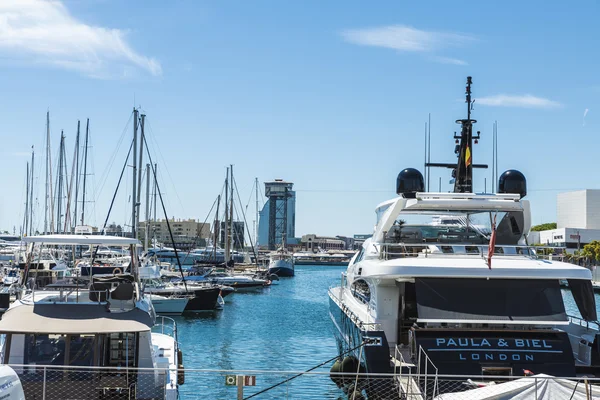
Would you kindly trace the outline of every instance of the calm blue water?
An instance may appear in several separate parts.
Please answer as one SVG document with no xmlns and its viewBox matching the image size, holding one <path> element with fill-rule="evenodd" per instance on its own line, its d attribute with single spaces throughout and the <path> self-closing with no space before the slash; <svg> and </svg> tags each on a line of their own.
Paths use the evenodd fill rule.
<svg viewBox="0 0 600 400">
<path fill-rule="evenodd" d="M 328 311 L 328 287 L 339 283 L 341 273 L 347 267 L 296 266 L 296 277 L 282 279 L 271 287 L 255 293 L 234 293 L 225 299 L 226 305 L 222 311 L 198 316 L 178 318 L 179 339 L 183 352 L 185 369 L 304 371 L 338 355 Z M 311 375 L 298 378 L 285 385 L 254 398 L 258 399 L 337 399 L 341 393 L 328 377 Z M 200 393 L 207 399 L 230 399 L 236 397 L 236 388 L 224 386 L 225 376 L 215 373 L 197 374 L 187 373 L 186 382 L 181 388 L 183 399 L 196 398 Z M 286 379 L 289 375 L 257 375 L 257 388 L 246 388 L 244 395 L 250 394 Z M 329 371 L 330 364 L 315 371 Z"/>
<path fill-rule="evenodd" d="M 270 288 L 254 293 L 235 293 L 227 297 L 224 310 L 202 315 L 181 317 L 177 318 L 179 338 L 184 355 L 185 369 L 303 371 L 335 356 L 337 351 L 333 333 L 333 327 L 328 314 L 328 288 L 339 283 L 341 273 L 346 267 L 297 266 L 295 278 L 284 278 Z M 300 377 L 253 399 L 340 399 L 342 394 L 326 375 L 312 375 Z M 225 387 L 225 375 L 217 372 L 190 373 L 186 373 L 186 382 L 181 388 L 182 398 L 236 399 L 236 387 Z M 290 377 L 290 375 L 257 373 L 257 386 L 244 389 L 247 396 Z M 563 289 L 567 314 L 580 315 L 569 290 Z M 329 372 L 330 364 L 315 370 L 321 372 Z M 600 305 L 600 295 L 596 295 L 596 302 Z"/>
</svg>

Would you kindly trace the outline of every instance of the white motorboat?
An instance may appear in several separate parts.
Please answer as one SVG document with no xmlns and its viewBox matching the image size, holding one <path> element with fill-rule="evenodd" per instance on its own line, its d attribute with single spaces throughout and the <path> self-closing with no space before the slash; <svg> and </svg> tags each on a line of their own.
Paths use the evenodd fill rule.
<svg viewBox="0 0 600 400">
<path fill-rule="evenodd" d="M 464 125 L 456 151 L 459 156 L 457 164 L 438 164 L 455 168 L 455 191 L 451 193 L 426 193 L 422 173 L 412 168 L 401 171 L 396 182 L 397 196 L 376 206 L 377 222 L 372 237 L 365 241 L 361 250 L 353 257 L 338 286 L 329 290 L 331 319 L 344 365 L 353 367 L 341 372 L 389 373 L 398 365 L 429 365 L 429 370 L 448 375 L 523 375 L 523 371 L 566 377 L 600 372 L 600 350 L 595 299 L 591 283 L 591 272 L 583 267 L 538 257 L 534 248 L 527 245 L 527 238 L 531 225 L 531 213 L 523 174 L 515 170 L 508 170 L 500 176 L 497 194 L 472 194 L 472 140 L 479 137 L 473 135 L 469 108 L 469 118 L 458 121 Z M 581 317 L 567 316 L 559 283 L 567 280 Z M 384 389 L 367 385 L 365 389 L 369 398 Z M 467 90 L 470 101 L 470 78 Z"/>
<path fill-rule="evenodd" d="M 156 313 L 159 314 L 172 314 L 179 315 L 183 313 L 189 301 L 189 297 L 184 296 L 180 297 L 170 296 L 163 296 L 154 294 L 150 294 L 149 296 Z"/>
<path fill-rule="evenodd" d="M 219 272 L 214 269 L 207 273 L 202 275 L 194 275 L 186 277 L 186 281 L 197 282 L 205 282 L 232 287 L 237 291 L 253 291 L 262 289 L 271 285 L 271 280 L 263 279 L 247 275 L 237 274 L 229 274 L 225 272 Z"/>
<path fill-rule="evenodd" d="M 177 370 L 182 367 L 174 322 L 169 323 L 169 329 L 165 330 L 165 317 L 161 317 L 162 324 L 157 325 L 155 311 L 149 298 L 140 291 L 140 284 L 135 274 L 93 276 L 89 289 L 83 290 L 79 284 L 56 286 L 49 290 L 32 290 L 15 301 L 4 314 L 0 323 L 0 333 L 5 336 L 2 351 L 2 363 L 19 366 L 14 368 L 21 377 L 50 368 L 49 374 L 57 368 L 94 367 L 81 372 L 75 386 L 67 369 L 49 379 L 44 374 L 43 383 L 29 379 L 22 384 L 27 398 L 61 399 L 68 398 L 91 398 L 100 394 L 117 393 L 134 398 L 178 399 L 179 393 L 178 384 L 181 380 Z M 137 239 L 122 238 L 97 235 L 47 235 L 26 237 L 24 241 L 30 244 L 36 243 L 52 245 L 100 245 L 109 243 L 116 246 L 128 247 L 133 260 L 132 271 L 137 268 L 138 261 L 135 255 L 135 246 L 140 244 Z M 26 265 L 24 281 L 28 282 L 28 276 L 36 273 Z M 136 372 L 140 368 L 158 369 L 151 374 Z M 160 327 L 160 333 L 154 333 L 151 328 Z"/>
<path fill-rule="evenodd" d="M 276 251 L 269 253 L 269 263 L 268 270 L 269 274 L 275 274 L 280 277 L 293 277 L 295 273 L 294 266 L 294 261 L 293 254 L 289 252 L 283 247 Z"/>
</svg>

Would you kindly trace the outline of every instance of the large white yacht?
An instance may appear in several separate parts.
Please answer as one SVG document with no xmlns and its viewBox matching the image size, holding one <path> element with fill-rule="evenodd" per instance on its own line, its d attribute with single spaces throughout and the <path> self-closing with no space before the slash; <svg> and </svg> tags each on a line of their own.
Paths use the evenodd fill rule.
<svg viewBox="0 0 600 400">
<path fill-rule="evenodd" d="M 177 370 L 181 367 L 181 354 L 178 347 L 174 322 L 170 323 L 167 332 L 161 326 L 161 333 L 151 332 L 156 325 L 156 316 L 150 299 L 141 292 L 137 271 L 138 262 L 134 249 L 140 242 L 136 239 L 101 236 L 67 235 L 46 235 L 23 238 L 31 250 L 35 243 L 58 246 L 82 246 L 111 245 L 129 248 L 132 262 L 131 268 L 132 274 L 119 274 L 94 276 L 88 289 L 75 282 L 38 290 L 29 278 L 35 271 L 26 266 L 23 281 L 31 286 L 7 310 L 0 321 L 0 332 L 4 337 L 2 349 L 2 363 L 12 365 L 19 375 L 27 398 L 63 399 L 68 398 L 96 398 L 117 393 L 133 399 L 178 399 L 178 382 L 182 382 Z"/>
<path fill-rule="evenodd" d="M 375 210 L 377 219 L 372 238 L 366 240 L 361 250 L 353 257 L 338 286 L 330 289 L 330 315 L 333 322 L 340 354 L 345 356 L 341 366 L 353 366 L 348 372 L 356 372 L 358 368 L 370 373 L 392 373 L 394 366 L 430 362 L 440 374 L 463 375 L 522 375 L 526 373 L 543 373 L 562 377 L 595 372 L 600 369 L 600 338 L 595 323 L 597 317 L 590 270 L 575 265 L 540 258 L 526 242 L 531 223 L 530 203 L 526 200 L 526 180 L 519 171 L 510 170 L 500 175 L 498 194 L 472 194 L 472 144 L 472 121 L 470 117 L 470 77 L 467 88 L 469 119 L 456 121 L 463 127 L 457 147 L 458 163 L 433 166 L 454 167 L 455 187 L 453 193 L 425 193 L 422 173 L 414 169 L 405 169 L 398 175 L 396 191 L 399 196 L 379 204 Z M 567 316 L 559 280 L 567 280 L 581 316 L 574 318 Z"/>
</svg>

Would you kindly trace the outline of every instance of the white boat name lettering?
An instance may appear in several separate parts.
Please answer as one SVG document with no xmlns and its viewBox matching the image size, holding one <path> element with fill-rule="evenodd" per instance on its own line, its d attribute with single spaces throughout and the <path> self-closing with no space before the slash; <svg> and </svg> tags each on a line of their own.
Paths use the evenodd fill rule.
<svg viewBox="0 0 600 400">
<path fill-rule="evenodd" d="M 479 347 L 498 348 L 514 348 L 537 349 L 551 349 L 554 347 L 544 339 L 508 339 L 464 338 L 436 338 L 436 347 L 455 348 L 475 348 Z"/>
</svg>

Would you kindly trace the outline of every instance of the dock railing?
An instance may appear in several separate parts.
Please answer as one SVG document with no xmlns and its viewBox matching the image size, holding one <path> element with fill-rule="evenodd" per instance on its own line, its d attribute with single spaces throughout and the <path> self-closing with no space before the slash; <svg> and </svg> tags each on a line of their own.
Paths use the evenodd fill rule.
<svg viewBox="0 0 600 400">
<path fill-rule="evenodd" d="M 506 394 L 503 398 L 519 393 L 520 399 L 539 399 L 542 393 L 553 393 L 555 398 L 600 399 L 600 378 L 561 378 L 542 375 L 528 376 L 473 376 L 437 375 L 418 373 L 403 370 L 400 365 L 393 374 L 339 373 L 332 377 L 328 367 L 309 372 L 256 370 L 186 369 L 185 384 L 178 386 L 165 385 L 163 378 L 166 371 L 162 369 L 78 367 L 27 365 L 10 365 L 20 378 L 18 382 L 14 381 L 13 386 L 22 386 L 26 399 L 50 400 L 81 399 L 192 399 L 202 398 L 209 399 L 342 399 L 347 400 L 372 399 L 433 400 L 464 400 L 489 398 L 489 391 Z M 398 355 L 397 359 L 402 361 L 402 356 Z M 421 385 L 427 380 L 427 386 Z"/>
<path fill-rule="evenodd" d="M 10 365 L 19 377 L 19 382 L 13 381 L 12 386 L 22 386 L 26 399 L 51 400 L 78 399 L 188 399 L 320 399 L 388 399 L 417 400 L 464 400 L 488 398 L 490 389 L 497 393 L 505 393 L 504 399 L 519 392 L 519 399 L 539 399 L 542 393 L 553 393 L 553 398 L 600 399 L 600 378 L 562 378 L 543 375 L 527 376 L 473 376 L 437 375 L 434 380 L 429 368 L 427 374 L 420 374 L 401 369 L 389 374 L 341 373 L 332 376 L 327 366 L 311 372 L 254 370 L 186 369 L 185 384 L 178 386 L 164 385 L 165 369 L 77 367 L 30 365 Z M 425 388 L 417 383 L 425 381 L 429 382 Z M 397 359 L 402 360 L 402 356 L 398 355 Z"/>
</svg>

